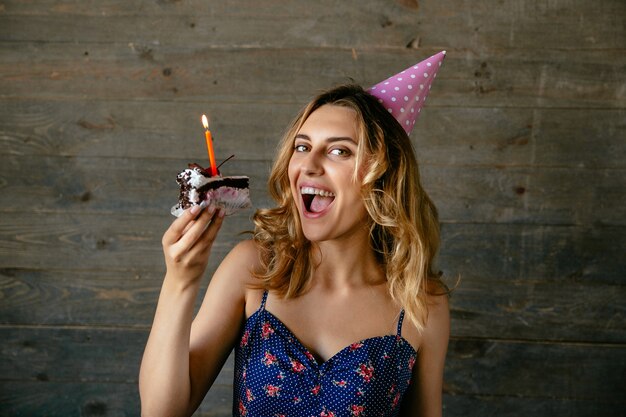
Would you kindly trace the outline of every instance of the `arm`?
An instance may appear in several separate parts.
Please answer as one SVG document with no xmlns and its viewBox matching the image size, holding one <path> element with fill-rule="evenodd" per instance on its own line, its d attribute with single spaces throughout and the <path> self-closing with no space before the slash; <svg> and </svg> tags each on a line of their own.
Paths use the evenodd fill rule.
<svg viewBox="0 0 626 417">
<path fill-rule="evenodd" d="M 139 385 L 143 416 L 184 416 L 192 414 L 218 373 L 232 347 L 230 329 L 237 329 L 242 320 L 241 310 L 244 302 L 242 280 L 227 275 L 237 269 L 236 257 L 229 255 L 214 275 L 204 300 L 218 299 L 219 305 L 226 304 L 230 306 L 208 320 L 208 324 L 202 331 L 216 331 L 215 337 L 204 340 L 193 330 L 192 319 L 194 305 L 208 260 L 211 247 L 222 222 L 222 217 L 205 210 L 200 214 L 188 210 L 178 219 L 174 221 L 162 238 L 167 269 L 158 303 L 153 325 L 145 350 L 140 370 Z M 194 353 L 200 347 L 206 354 L 206 362 L 196 363 Z"/>
<path fill-rule="evenodd" d="M 191 402 L 191 412 L 195 411 L 211 386 L 235 345 L 245 320 L 246 291 L 256 278 L 252 277 L 251 272 L 259 269 L 260 265 L 257 247 L 253 241 L 248 240 L 240 243 L 228 254 L 215 273 L 210 283 L 201 307 L 191 327 L 190 344 L 190 379 L 192 383 Z"/>
<path fill-rule="evenodd" d="M 429 310 L 428 319 L 423 332 L 416 363 L 413 371 L 412 382 L 405 396 L 402 407 L 402 415 L 406 417 L 412 416 L 429 417 L 442 417 L 442 394 L 444 366 L 450 331 L 450 320 L 448 300 L 448 295 L 429 297 Z"/>
</svg>

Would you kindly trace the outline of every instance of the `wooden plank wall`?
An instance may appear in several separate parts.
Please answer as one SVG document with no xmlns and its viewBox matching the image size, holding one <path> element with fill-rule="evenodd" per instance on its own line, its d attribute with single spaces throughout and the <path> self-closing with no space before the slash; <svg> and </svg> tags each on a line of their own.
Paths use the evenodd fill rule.
<svg viewBox="0 0 626 417">
<path fill-rule="evenodd" d="M 237 0 L 0 0 L 0 416 L 138 416 L 137 371 L 164 271 L 160 243 L 177 191 L 174 176 L 187 162 L 206 160 L 199 114 L 209 112 L 219 160 L 236 153 L 224 172 L 251 174 L 254 204 L 269 206 L 265 183 L 275 144 L 290 119 L 315 92 L 349 78 L 368 86 L 444 48 L 449 52 L 414 136 L 425 185 L 440 208 L 443 236 L 440 265 L 451 283 L 462 277 L 451 302 L 453 326 L 445 377 L 445 416 L 625 416 L 626 334 L 625 239 L 626 3 L 620 0 L 419 0 L 366 0 L 320 1 Z M 197 416 L 230 416 L 232 366 L 229 362 L 198 412 Z M 250 226 L 250 210 L 227 220 L 208 272 Z"/>
</svg>

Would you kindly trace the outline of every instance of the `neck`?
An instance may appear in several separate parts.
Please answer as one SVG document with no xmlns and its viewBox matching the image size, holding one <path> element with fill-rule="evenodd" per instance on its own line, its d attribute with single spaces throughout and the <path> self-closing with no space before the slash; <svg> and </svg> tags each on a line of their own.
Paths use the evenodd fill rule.
<svg viewBox="0 0 626 417">
<path fill-rule="evenodd" d="M 347 241 L 329 241 L 316 243 L 312 245 L 314 267 L 315 269 L 313 286 L 320 285 L 329 290 L 347 290 L 355 287 L 376 285 L 386 282 L 383 270 L 369 244 L 369 239 L 360 238 Z"/>
</svg>

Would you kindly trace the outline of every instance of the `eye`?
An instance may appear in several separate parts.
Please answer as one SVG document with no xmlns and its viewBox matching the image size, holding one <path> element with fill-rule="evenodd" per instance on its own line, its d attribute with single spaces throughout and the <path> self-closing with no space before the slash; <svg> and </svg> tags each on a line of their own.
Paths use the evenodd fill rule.
<svg viewBox="0 0 626 417">
<path fill-rule="evenodd" d="M 338 156 L 346 157 L 351 155 L 352 154 L 350 150 L 343 148 L 332 148 L 329 153 L 333 155 Z"/>
<path fill-rule="evenodd" d="M 306 145 L 302 144 L 295 144 L 294 149 L 295 152 L 305 152 L 309 149 L 308 148 Z"/>
</svg>

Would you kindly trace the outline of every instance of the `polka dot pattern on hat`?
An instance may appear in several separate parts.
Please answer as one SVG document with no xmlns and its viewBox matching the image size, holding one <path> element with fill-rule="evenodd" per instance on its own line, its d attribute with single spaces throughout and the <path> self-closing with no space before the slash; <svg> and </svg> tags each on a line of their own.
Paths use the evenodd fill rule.
<svg viewBox="0 0 626 417">
<path fill-rule="evenodd" d="M 383 81 L 368 89 L 369 93 L 378 98 L 379 102 L 395 117 L 409 135 L 410 134 L 421 112 L 421 108 L 424 104 L 427 95 L 430 90 L 432 82 L 447 52 L 443 51 L 426 59 Z"/>
</svg>

